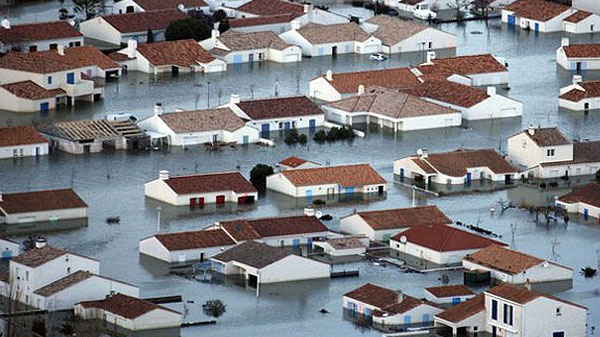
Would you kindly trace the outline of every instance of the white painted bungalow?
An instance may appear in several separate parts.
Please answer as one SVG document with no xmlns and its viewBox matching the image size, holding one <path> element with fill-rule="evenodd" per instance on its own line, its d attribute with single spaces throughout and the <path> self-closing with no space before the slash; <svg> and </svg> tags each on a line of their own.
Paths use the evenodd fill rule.
<svg viewBox="0 0 600 337">
<path fill-rule="evenodd" d="M 463 335 L 467 333 L 477 333 L 485 330 L 486 322 L 486 317 L 485 296 L 483 293 L 477 295 L 471 299 L 467 300 L 449 308 L 434 316 L 434 326 L 438 329 L 447 329 L 449 333 L 455 336 L 460 334 Z"/>
<path fill-rule="evenodd" d="M 597 149 L 600 145 L 600 141 L 572 142 L 565 137 L 558 128 L 537 128 L 529 127 L 528 129 L 509 137 L 507 143 L 508 161 L 518 168 L 521 175 L 544 179 L 551 178 L 558 178 L 564 176 L 571 176 L 594 175 L 600 168 L 600 154 Z"/>
<path fill-rule="evenodd" d="M 204 230 L 156 234 L 152 236 L 141 239 L 139 243 L 139 253 L 169 263 L 178 263 L 192 261 L 204 262 L 213 256 L 221 252 L 234 246 L 236 243 L 223 229 L 213 229 L 209 230 Z"/>
<path fill-rule="evenodd" d="M 58 189 L 56 190 L 44 190 L 29 192 L 5 193 L 0 193 L 0 222 L 8 225 L 12 224 L 53 221 L 86 218 L 88 217 L 88 205 L 71 189 Z"/>
<path fill-rule="evenodd" d="M 563 30 L 568 33 L 576 34 L 593 33 L 600 30 L 600 15 L 590 12 L 578 10 L 573 14 L 564 19 L 563 24 Z"/>
<path fill-rule="evenodd" d="M 444 310 L 432 303 L 409 296 L 398 290 L 393 290 L 385 288 L 369 283 L 368 283 L 343 295 L 343 309 L 349 312 L 359 314 L 366 318 L 371 318 L 374 324 L 386 326 L 397 326 L 402 325 L 409 327 L 414 324 L 426 325 L 432 322 L 434 316 L 440 313 Z"/>
<path fill-rule="evenodd" d="M 276 173 L 267 177 L 267 188 L 271 190 L 297 198 L 302 197 L 311 198 L 314 196 L 331 196 L 343 194 L 363 193 L 383 195 L 387 190 L 387 181 L 382 177 L 368 164 L 356 164 L 354 165 L 345 165 L 291 170 L 287 170 Z"/>
<path fill-rule="evenodd" d="M 253 241 L 247 241 L 211 258 L 211 268 L 214 272 L 226 275 L 242 275 L 251 287 L 263 284 L 330 278 L 330 266 L 327 264 L 299 256 L 281 248 L 274 247 L 266 244 Z"/>
<path fill-rule="evenodd" d="M 259 130 L 247 125 L 247 122 L 241 118 L 229 108 L 220 108 L 192 111 L 178 111 L 165 114 L 159 106 L 154 115 L 137 122 L 138 127 L 145 131 L 150 132 L 152 137 L 161 138 L 166 138 L 168 143 L 173 146 L 184 146 L 205 144 L 224 143 L 228 143 L 247 144 L 259 142 Z"/>
<path fill-rule="evenodd" d="M 409 131 L 457 126 L 461 126 L 462 120 L 460 111 L 427 101 L 411 94 L 378 87 L 370 87 L 366 89 L 359 87 L 359 95 L 329 103 L 323 106 L 328 121 L 351 126 L 356 123 L 378 124 L 381 128 L 386 127 L 396 132 L 401 131 Z"/>
<path fill-rule="evenodd" d="M 50 50 L 55 50 L 60 46 L 64 48 L 76 46 L 82 46 L 84 43 L 82 34 L 78 32 L 75 28 L 65 21 L 59 21 L 21 24 L 13 25 L 8 18 L 4 18 L 1 22 L 0 27 L 0 53 L 7 53 L 11 51 L 26 52 L 30 52 Z"/>
<path fill-rule="evenodd" d="M 433 303 L 440 304 L 450 304 L 453 306 L 457 305 L 471 299 L 477 295 L 473 291 L 466 286 L 462 284 L 457 284 L 455 285 L 448 285 L 429 287 L 424 289 L 425 299 Z"/>
<path fill-rule="evenodd" d="M 583 81 L 581 75 L 575 75 L 573 79 L 573 84 L 560 89 L 559 103 L 559 107 L 575 111 L 584 111 L 596 109 L 600 109 L 600 81 Z"/>
<path fill-rule="evenodd" d="M 507 6 L 502 11 L 502 22 L 510 26 L 516 26 L 522 29 L 531 30 L 535 32 L 544 32 L 542 33 L 563 31 L 564 28 L 563 21 L 577 11 L 566 5 L 543 0 L 518 0 Z"/>
<path fill-rule="evenodd" d="M 576 188 L 571 192 L 559 198 L 555 203 L 556 206 L 570 213 L 577 213 L 581 214 L 586 218 L 590 216 L 600 220 L 600 184 L 596 183 L 591 183 L 582 187 Z"/>
<path fill-rule="evenodd" d="M 561 41 L 561 47 L 556 50 L 556 61 L 563 69 L 579 72 L 586 70 L 600 70 L 600 44 L 570 44 L 569 37 L 563 37 Z"/>
<path fill-rule="evenodd" d="M 528 284 L 556 281 L 572 280 L 573 276 L 573 271 L 570 267 L 563 266 L 551 261 L 542 259 L 504 247 L 497 245 L 493 245 L 480 250 L 465 257 L 462 262 L 463 268 L 467 270 L 479 270 L 490 271 L 492 278 L 505 282 L 516 284 Z"/>
<path fill-rule="evenodd" d="M 354 22 L 339 24 L 324 25 L 315 23 L 310 23 L 300 28 L 300 22 L 292 22 L 292 29 L 279 35 L 285 42 L 301 47 L 303 55 L 311 57 L 351 53 L 364 54 L 369 54 L 380 51 L 382 43 L 381 40 L 369 34 Z"/>
<path fill-rule="evenodd" d="M 449 81 L 469 86 L 486 86 L 507 85 L 509 81 L 508 63 L 502 59 L 491 54 L 486 54 L 468 55 L 443 58 L 436 58 L 436 51 L 428 51 L 426 54 L 426 62 L 422 63 L 411 71 L 422 79 L 421 82 L 433 79 L 438 79 L 442 77 Z"/>
<path fill-rule="evenodd" d="M 80 24 L 80 31 L 85 37 L 105 42 L 118 47 L 132 39 L 140 43 L 146 43 L 149 29 L 153 35 L 154 42 L 165 40 L 164 34 L 167 28 L 170 23 L 178 20 L 187 18 L 188 16 L 177 9 L 170 9 L 153 11 L 100 16 L 85 21 Z"/>
<path fill-rule="evenodd" d="M 284 63 L 297 62 L 301 61 L 302 55 L 300 47 L 284 42 L 278 35 L 271 31 L 241 32 L 231 29 L 221 34 L 217 30 L 213 30 L 211 38 L 198 42 L 213 55 L 229 64 L 236 64 L 250 62 L 271 61 L 279 63 Z"/>
<path fill-rule="evenodd" d="M 309 168 L 320 167 L 321 164 L 301 158 L 294 156 L 290 156 L 280 161 L 275 165 L 281 170 L 298 169 Z"/>
<path fill-rule="evenodd" d="M 123 0 L 121 1 L 115 2 L 112 9 L 114 14 L 121 14 L 143 12 L 160 10 L 179 9 L 185 12 L 192 10 L 197 11 L 202 11 L 208 14 L 209 10 L 209 5 L 202 0 L 163 0 L 159 1 L 153 0 Z"/>
<path fill-rule="evenodd" d="M 429 50 L 456 48 L 456 35 L 414 21 L 391 17 L 386 15 L 377 15 L 367 20 L 363 27 L 365 29 L 382 41 L 382 52 L 390 54 L 400 53 L 419 52 Z"/>
<path fill-rule="evenodd" d="M 258 197 L 258 192 L 246 178 L 240 172 L 222 172 L 206 173 L 182 176 L 170 176 L 168 171 L 160 170 L 158 179 L 149 182 L 145 184 L 145 196 L 171 205 L 177 206 L 202 207 L 206 204 L 216 203 L 217 204 L 222 204 L 230 202 L 241 204 L 253 203 Z"/>
<path fill-rule="evenodd" d="M 262 138 L 268 138 L 271 131 L 289 131 L 292 129 L 306 129 L 313 130 L 318 127 L 322 127 L 324 123 L 324 113 L 318 105 L 306 96 L 295 96 L 268 98 L 240 101 L 239 95 L 232 95 L 230 102 L 221 107 L 228 108 L 235 112 L 241 118 L 249 121 L 248 125 L 260 130 Z"/>
<path fill-rule="evenodd" d="M 394 174 L 401 179 L 407 178 L 419 181 L 424 181 L 427 185 L 431 185 L 432 183 L 453 185 L 458 184 L 469 184 L 473 181 L 482 180 L 508 184 L 512 182 L 518 172 L 512 165 L 493 149 L 481 149 L 477 150 L 463 149 L 442 153 L 436 153 L 430 154 L 426 149 L 419 149 L 416 156 L 408 156 L 394 161 Z"/>
<path fill-rule="evenodd" d="M 134 331 L 160 329 L 180 327 L 182 322 L 182 314 L 166 307 L 158 305 L 148 301 L 119 293 L 109 295 L 106 299 L 95 301 L 88 301 L 77 303 L 74 308 L 74 315 L 84 320 L 100 320 L 106 323 L 121 327 L 130 331 Z"/>
<path fill-rule="evenodd" d="M 425 225 L 421 226 L 413 226 L 407 230 L 393 236 L 389 241 L 389 245 L 391 249 L 407 255 L 413 256 L 419 259 L 434 263 L 438 265 L 448 265 L 461 264 L 464 257 L 481 249 L 493 245 L 504 245 L 503 243 L 446 225 Z"/>
<path fill-rule="evenodd" d="M 340 219 L 340 232 L 355 235 L 366 235 L 370 240 L 384 241 L 388 241 L 391 237 L 408 229 L 414 226 L 429 225 L 447 225 L 453 222 L 436 206 L 424 206 L 372 211 L 360 211 Z"/>
<path fill-rule="evenodd" d="M 37 55 L 57 61 L 65 63 L 82 68 L 82 74 L 89 78 L 98 78 L 119 77 L 121 74 L 121 66 L 94 46 L 83 46 L 64 48 L 60 45 L 56 50 L 52 50 L 34 53 Z"/>
<path fill-rule="evenodd" d="M 7 158 L 28 157 L 30 156 L 35 157 L 49 154 L 48 140 L 41 135 L 33 126 L 14 126 L 12 127 L 8 127 L 0 128 L 0 159 Z"/>
</svg>

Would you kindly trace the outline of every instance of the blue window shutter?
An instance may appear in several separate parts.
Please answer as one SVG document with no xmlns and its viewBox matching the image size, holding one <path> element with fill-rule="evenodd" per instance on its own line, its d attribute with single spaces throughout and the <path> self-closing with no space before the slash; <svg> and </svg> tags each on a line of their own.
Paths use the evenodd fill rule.
<svg viewBox="0 0 600 337">
<path fill-rule="evenodd" d="M 497 300 L 492 299 L 492 303 L 491 301 L 492 306 L 491 313 L 491 317 L 493 320 L 497 320 L 498 316 L 498 304 Z"/>
</svg>

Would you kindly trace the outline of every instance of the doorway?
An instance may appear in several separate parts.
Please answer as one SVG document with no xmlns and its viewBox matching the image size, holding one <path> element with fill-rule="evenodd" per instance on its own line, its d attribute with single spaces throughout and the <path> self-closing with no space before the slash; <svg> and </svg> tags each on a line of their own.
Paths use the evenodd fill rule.
<svg viewBox="0 0 600 337">
<path fill-rule="evenodd" d="M 379 195 L 383 195 L 384 193 L 384 186 L 382 185 L 380 186 L 378 186 L 378 193 Z"/>
<path fill-rule="evenodd" d="M 335 46 L 332 46 L 332 56 L 336 56 L 337 54 L 337 48 L 339 47 Z"/>
<path fill-rule="evenodd" d="M 258 283 L 258 277 L 256 275 L 252 275 L 248 274 L 248 286 L 254 288 L 256 288 Z"/>
</svg>

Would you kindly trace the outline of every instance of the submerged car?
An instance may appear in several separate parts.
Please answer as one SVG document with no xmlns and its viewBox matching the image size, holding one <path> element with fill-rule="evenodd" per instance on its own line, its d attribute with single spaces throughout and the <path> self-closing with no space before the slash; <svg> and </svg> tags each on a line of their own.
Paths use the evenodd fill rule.
<svg viewBox="0 0 600 337">
<path fill-rule="evenodd" d="M 424 20 L 432 20 L 436 18 L 437 17 L 437 13 L 431 10 L 428 4 L 417 4 L 414 11 L 413 12 L 414 17 Z"/>
<path fill-rule="evenodd" d="M 384 55 L 380 53 L 374 53 L 370 55 L 370 60 L 375 61 L 383 61 L 387 60 L 387 56 Z"/>
</svg>

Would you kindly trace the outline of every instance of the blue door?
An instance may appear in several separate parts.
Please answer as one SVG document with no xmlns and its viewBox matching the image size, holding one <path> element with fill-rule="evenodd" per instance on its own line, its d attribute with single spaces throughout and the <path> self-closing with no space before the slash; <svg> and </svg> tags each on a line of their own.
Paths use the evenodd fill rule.
<svg viewBox="0 0 600 337">
<path fill-rule="evenodd" d="M 466 183 L 469 184 L 471 183 L 471 174 L 469 171 L 466 176 Z"/>
<path fill-rule="evenodd" d="M 354 192 L 354 187 L 346 187 L 346 193 L 349 194 L 353 194 Z"/>
<path fill-rule="evenodd" d="M 75 74 L 73 73 L 67 73 L 66 78 L 67 84 L 74 84 L 75 80 Z"/>
<path fill-rule="evenodd" d="M 539 31 L 539 23 L 535 23 L 534 28 L 535 32 L 538 33 Z"/>
<path fill-rule="evenodd" d="M 589 215 L 589 211 L 588 209 L 584 209 L 583 216 L 584 214 L 584 220 L 587 220 Z"/>
<path fill-rule="evenodd" d="M 13 255 L 11 250 L 8 249 L 2 252 L 2 259 L 8 259 L 12 257 L 12 255 Z"/>
<path fill-rule="evenodd" d="M 411 323 L 411 317 L 410 315 L 406 315 L 405 317 L 404 315 L 404 325 L 410 325 Z"/>
<path fill-rule="evenodd" d="M 270 129 L 270 125 L 267 123 L 261 125 L 261 135 L 263 138 L 267 138 L 269 137 Z"/>
<path fill-rule="evenodd" d="M 293 246 L 294 248 L 298 248 L 300 245 L 300 239 L 293 239 Z"/>
<path fill-rule="evenodd" d="M 40 106 L 40 112 L 43 114 L 47 114 L 49 110 L 49 103 L 47 102 L 43 103 L 41 103 Z"/>
<path fill-rule="evenodd" d="M 456 305 L 460 304 L 461 301 L 459 297 L 455 297 L 457 298 L 452 298 L 452 304 L 453 306 Z"/>
<path fill-rule="evenodd" d="M 351 311 L 354 311 L 355 309 L 355 305 L 354 303 L 349 301 L 347 304 L 347 309 Z"/>
<path fill-rule="evenodd" d="M 285 131 L 286 131 L 290 130 L 291 126 L 290 122 L 286 122 L 285 121 L 284 126 Z"/>
<path fill-rule="evenodd" d="M 249 142 L 249 136 L 245 135 L 244 137 L 243 135 L 243 144 L 248 144 Z"/>
<path fill-rule="evenodd" d="M 508 25 L 513 26 L 515 25 L 515 16 L 513 15 L 508 15 L 507 20 Z"/>
<path fill-rule="evenodd" d="M 308 203 L 311 203 L 312 201 L 312 190 L 306 190 L 306 199 Z"/>
<path fill-rule="evenodd" d="M 400 168 L 400 177 L 401 179 L 404 178 L 404 169 L 402 168 Z"/>
<path fill-rule="evenodd" d="M 430 314 L 423 314 L 422 317 L 422 321 L 424 324 L 425 325 L 427 323 L 431 322 L 431 319 Z"/>
<path fill-rule="evenodd" d="M 369 317 L 371 316 L 371 309 L 367 308 L 364 308 L 364 316 Z"/>
<path fill-rule="evenodd" d="M 310 119 L 309 122 L 309 128 L 311 131 L 315 129 L 316 127 L 316 120 L 314 119 Z"/>
<path fill-rule="evenodd" d="M 237 55 L 234 55 L 233 60 L 234 63 L 242 63 L 243 61 L 243 55 L 239 54 L 235 54 Z"/>
<path fill-rule="evenodd" d="M 67 106 L 71 106 L 73 102 L 72 101 L 72 97 L 68 96 L 65 98 L 67 98 L 66 102 Z"/>
</svg>

